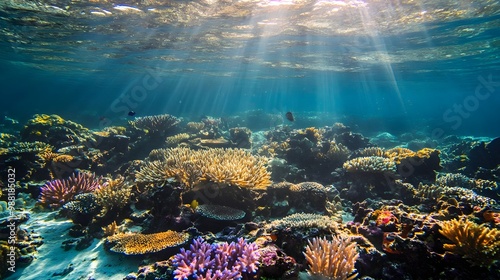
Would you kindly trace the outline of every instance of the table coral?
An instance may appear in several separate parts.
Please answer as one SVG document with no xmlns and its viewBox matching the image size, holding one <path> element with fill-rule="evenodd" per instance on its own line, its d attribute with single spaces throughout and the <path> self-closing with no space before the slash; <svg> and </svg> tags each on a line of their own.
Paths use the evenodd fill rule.
<svg viewBox="0 0 500 280">
<path fill-rule="evenodd" d="M 128 255 L 136 255 L 157 252 L 169 247 L 173 247 L 185 243 L 189 237 L 189 233 L 182 233 L 169 230 L 168 231 L 150 234 L 132 233 L 118 234 L 107 237 L 108 244 L 112 244 L 111 251 L 121 253 Z"/>
</svg>

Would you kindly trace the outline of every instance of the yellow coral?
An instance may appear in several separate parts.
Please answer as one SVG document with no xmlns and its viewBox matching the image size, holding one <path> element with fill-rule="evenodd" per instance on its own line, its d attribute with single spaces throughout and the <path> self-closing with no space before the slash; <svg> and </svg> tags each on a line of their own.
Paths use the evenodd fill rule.
<svg viewBox="0 0 500 280">
<path fill-rule="evenodd" d="M 495 261 L 500 260 L 500 230 L 494 228 L 492 229 L 482 226 L 476 224 L 467 220 L 456 220 L 447 221 L 440 223 L 441 229 L 438 231 L 454 244 L 444 244 L 443 247 L 446 250 L 462 256 L 470 261 L 472 264 L 484 267 L 488 267 Z"/>
<path fill-rule="evenodd" d="M 189 237 L 189 233 L 181 233 L 169 230 L 169 231 L 150 234 L 131 233 L 123 234 L 118 234 L 107 237 L 107 241 L 114 244 L 110 249 L 112 251 L 129 255 L 136 255 L 157 252 L 169 247 L 173 247 L 186 242 Z"/>
<path fill-rule="evenodd" d="M 260 189 L 265 188 L 271 184 L 270 175 L 266 167 L 268 161 L 261 157 L 255 157 L 247 151 L 240 149 L 228 149 L 216 148 L 204 150 L 193 150 L 186 148 L 176 148 L 172 149 L 168 149 L 153 153 L 159 160 L 151 161 L 146 163 L 137 174 L 136 179 L 139 182 L 154 183 L 162 183 L 171 178 L 175 178 L 185 186 L 191 187 L 203 181 L 207 181 L 243 187 L 254 188 Z"/>
<path fill-rule="evenodd" d="M 308 241 L 308 245 L 304 254 L 309 265 L 308 273 L 312 276 L 326 277 L 326 279 L 333 279 L 337 280 L 354 279 L 357 275 L 354 269 L 355 263 L 359 256 L 356 249 L 356 243 L 352 241 L 349 237 L 340 237 L 334 236 L 332 241 L 329 241 L 325 238 L 313 238 L 312 241 Z"/>
<path fill-rule="evenodd" d="M 127 205 L 130 201 L 132 186 L 126 183 L 123 177 L 121 175 L 116 179 L 112 179 L 105 183 L 94 193 L 96 197 L 97 203 L 103 207 L 105 212 L 111 208 L 120 209 Z"/>
<path fill-rule="evenodd" d="M 186 133 L 180 133 L 166 138 L 165 142 L 166 142 L 167 147 L 174 147 L 178 145 L 178 144 L 187 140 L 190 138 L 190 135 Z"/>
<path fill-rule="evenodd" d="M 396 167 L 395 163 L 391 160 L 386 158 L 374 156 L 364 157 L 355 158 L 344 163 L 343 168 L 348 172 L 362 172 L 375 173 L 392 172 L 396 172 Z"/>
</svg>

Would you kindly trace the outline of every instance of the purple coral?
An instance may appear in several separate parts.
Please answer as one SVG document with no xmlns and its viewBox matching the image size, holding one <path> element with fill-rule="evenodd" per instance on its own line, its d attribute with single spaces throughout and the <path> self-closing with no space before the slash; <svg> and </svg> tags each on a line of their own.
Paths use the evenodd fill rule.
<svg viewBox="0 0 500 280">
<path fill-rule="evenodd" d="M 77 194 L 88 193 L 100 188 L 100 178 L 96 178 L 94 174 L 79 172 L 81 173 L 74 174 L 67 179 L 58 180 L 59 179 L 48 182 L 41 188 L 41 192 L 39 200 L 42 204 L 50 207 L 57 208 L 73 199 Z"/>
<path fill-rule="evenodd" d="M 208 244 L 200 237 L 194 240 L 189 250 L 181 249 L 181 252 L 174 256 L 174 264 L 177 268 L 174 272 L 176 280 L 184 280 L 191 279 L 204 280 L 219 279 L 217 280 L 241 279 L 244 274 L 251 274 L 256 272 L 258 268 L 258 261 L 260 254 L 258 250 L 258 246 L 254 243 L 248 243 L 242 238 L 238 239 L 238 242 L 225 243 L 221 244 Z"/>
</svg>

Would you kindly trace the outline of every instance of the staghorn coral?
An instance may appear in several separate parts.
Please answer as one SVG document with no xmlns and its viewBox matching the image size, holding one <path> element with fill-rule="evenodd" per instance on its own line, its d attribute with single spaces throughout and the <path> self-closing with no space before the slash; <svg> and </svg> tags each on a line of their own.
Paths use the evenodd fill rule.
<svg viewBox="0 0 500 280">
<path fill-rule="evenodd" d="M 454 244 L 444 244 L 443 249 L 462 256 L 474 265 L 485 267 L 491 266 L 493 262 L 500 260 L 500 230 L 496 229 L 491 229 L 484 226 L 481 226 L 467 220 L 459 220 L 456 219 L 440 223 L 441 229 L 438 231 Z"/>
<path fill-rule="evenodd" d="M 308 273 L 312 276 L 319 276 L 337 280 L 354 279 L 357 275 L 354 266 L 359 256 L 356 249 L 356 243 L 352 241 L 349 237 L 346 238 L 334 236 L 332 241 L 329 241 L 325 238 L 314 238 L 308 241 L 308 245 L 304 254 L 309 265 Z"/>
<path fill-rule="evenodd" d="M 119 176 L 115 179 L 112 179 L 102 184 L 100 188 L 95 191 L 96 200 L 99 205 L 102 206 L 105 211 L 109 211 L 111 209 L 115 209 L 119 210 L 126 206 L 130 201 L 131 193 L 132 189 L 132 185 L 131 185 L 125 181 L 124 177 Z"/>
<path fill-rule="evenodd" d="M 43 205 L 56 208 L 59 207 L 73 199 L 78 194 L 92 192 L 99 188 L 101 178 L 98 178 L 93 174 L 81 172 L 80 173 L 74 174 L 67 179 L 58 180 L 59 179 L 48 182 L 41 188 L 41 192 L 39 200 Z"/>
<path fill-rule="evenodd" d="M 210 205 L 206 204 L 204 205 L 200 205 L 196 207 L 196 212 L 202 216 L 208 218 L 219 220 L 237 220 L 241 219 L 245 216 L 245 212 L 237 209 L 226 206 L 216 205 Z"/>
<path fill-rule="evenodd" d="M 197 151 L 186 148 L 164 149 L 163 158 L 158 161 L 147 162 L 137 174 L 136 181 L 146 183 L 163 183 L 167 181 L 171 178 L 175 178 L 183 185 L 187 187 L 192 187 L 202 181 L 207 181 L 243 187 L 261 189 L 265 188 L 271 184 L 270 175 L 266 168 L 267 163 L 265 159 L 260 157 L 255 157 L 245 150 L 237 149 L 227 149 L 217 148 Z"/>
<path fill-rule="evenodd" d="M 195 279 L 218 279 L 223 280 L 242 279 L 242 277 L 250 277 L 257 272 L 260 255 L 257 244 L 253 243 L 247 243 L 242 237 L 236 242 L 209 245 L 201 237 L 194 240 L 189 250 L 181 249 L 180 253 L 176 254 L 173 259 L 173 263 L 176 267 L 173 278 L 177 280 L 194 278 Z"/>
<path fill-rule="evenodd" d="M 167 147 L 174 147 L 183 142 L 187 141 L 190 137 L 190 135 L 186 133 L 180 133 L 175 135 L 167 137 L 165 141 Z"/>
<path fill-rule="evenodd" d="M 201 131 L 204 127 L 206 125 L 202 122 L 188 122 L 186 126 L 188 130 L 189 131 L 193 133 L 197 133 Z"/>
<path fill-rule="evenodd" d="M 164 133 L 170 130 L 176 126 L 180 121 L 179 119 L 171 115 L 167 114 L 163 114 L 161 115 L 157 115 L 141 117 L 129 122 L 130 126 L 145 130 L 150 133 Z"/>
<path fill-rule="evenodd" d="M 375 156 L 368 157 L 363 157 L 355 158 L 344 163 L 343 168 L 348 172 L 354 173 L 355 172 L 377 173 L 392 172 L 396 172 L 396 167 L 395 163 L 391 160 L 386 158 Z"/>
<path fill-rule="evenodd" d="M 110 244 L 112 244 L 111 251 L 128 255 L 137 255 L 157 252 L 169 247 L 173 247 L 185 243 L 189 237 L 189 233 L 182 233 L 169 230 L 168 231 L 150 234 L 133 233 L 117 234 L 107 237 L 106 241 Z"/>
<path fill-rule="evenodd" d="M 362 157 L 376 156 L 383 157 L 384 157 L 385 153 L 383 149 L 378 147 L 369 147 L 361 149 L 360 149 L 357 154 Z"/>
</svg>

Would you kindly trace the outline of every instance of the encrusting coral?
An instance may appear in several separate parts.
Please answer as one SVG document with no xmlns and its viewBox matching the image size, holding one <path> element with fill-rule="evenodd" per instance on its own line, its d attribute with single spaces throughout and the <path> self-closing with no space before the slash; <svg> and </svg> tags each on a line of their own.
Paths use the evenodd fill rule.
<svg viewBox="0 0 500 280">
<path fill-rule="evenodd" d="M 475 265 L 483 267 L 487 267 L 491 266 L 493 262 L 500 260 L 500 230 L 493 228 L 493 229 L 483 226 L 478 225 L 473 222 L 466 220 L 455 220 L 445 221 L 440 224 L 441 229 L 438 231 L 454 244 L 444 244 L 443 249 L 462 256 Z"/>
<path fill-rule="evenodd" d="M 354 269 L 354 266 L 359 256 L 356 249 L 356 243 L 351 241 L 350 237 L 340 237 L 334 236 L 332 241 L 328 241 L 326 238 L 314 238 L 308 241 L 308 245 L 304 254 L 309 265 L 308 273 L 312 276 L 326 277 L 326 279 L 344 280 L 349 279 L 354 279 L 357 275 Z"/>
<path fill-rule="evenodd" d="M 163 157 L 159 160 L 147 162 L 136 175 L 136 181 L 144 183 L 163 183 L 174 177 L 183 185 L 189 188 L 203 181 L 206 181 L 249 188 L 263 189 L 271 184 L 270 174 L 266 167 L 267 163 L 266 159 L 254 156 L 242 149 L 228 149 L 216 148 L 205 150 L 193 150 L 186 148 L 163 149 Z"/>
<path fill-rule="evenodd" d="M 41 192 L 39 200 L 43 205 L 57 208 L 70 201 L 78 194 L 92 192 L 99 188 L 101 179 L 90 173 L 80 172 L 81 173 L 74 174 L 67 179 L 58 180 L 59 179 L 48 182 L 41 188 Z"/>
<path fill-rule="evenodd" d="M 184 243 L 189 239 L 189 234 L 168 230 L 168 231 L 150 234 L 132 233 L 118 234 L 107 237 L 107 242 L 112 244 L 111 251 L 128 255 L 136 255 L 157 252 L 169 247 L 173 247 Z"/>
</svg>

